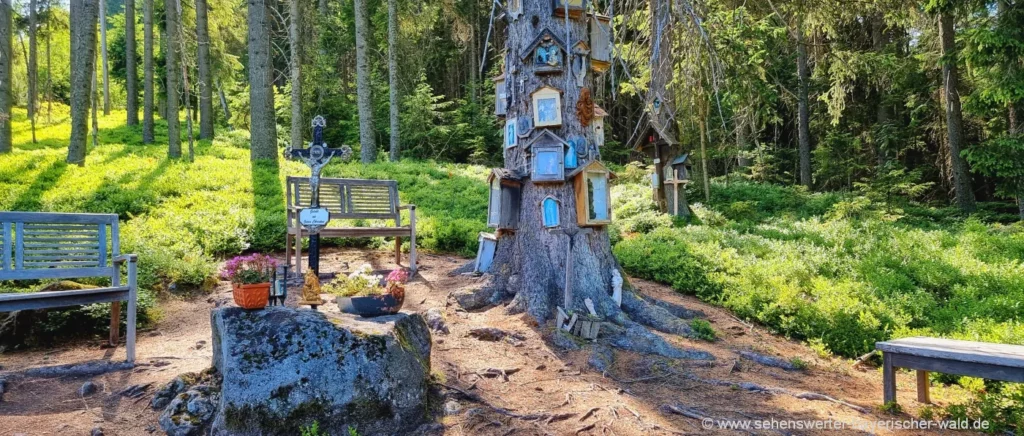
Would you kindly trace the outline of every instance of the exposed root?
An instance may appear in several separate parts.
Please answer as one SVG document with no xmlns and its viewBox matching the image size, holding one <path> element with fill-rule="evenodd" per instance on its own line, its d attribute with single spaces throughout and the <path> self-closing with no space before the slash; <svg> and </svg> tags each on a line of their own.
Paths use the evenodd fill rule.
<svg viewBox="0 0 1024 436">
<path fill-rule="evenodd" d="M 607 341 L 611 346 L 624 350 L 647 354 L 653 354 L 665 357 L 679 359 L 710 360 L 715 360 L 714 356 L 709 353 L 702 351 L 681 349 L 668 343 L 665 339 L 651 332 L 639 324 L 630 322 L 626 324 L 625 330 L 613 334 L 608 337 Z"/>
<path fill-rule="evenodd" d="M 739 351 L 738 353 L 742 358 L 756 362 L 762 365 L 779 368 L 788 371 L 796 371 L 800 369 L 799 367 L 791 362 L 775 357 L 769 356 L 754 352 L 746 351 Z"/>
<path fill-rule="evenodd" d="M 692 374 L 687 373 L 680 375 L 690 380 L 712 385 L 744 390 L 752 392 L 765 393 L 775 395 L 788 395 L 800 399 L 816 401 L 826 401 L 846 407 L 861 413 L 869 413 L 867 409 L 827 395 L 813 392 L 797 392 L 785 388 L 775 387 L 766 387 L 755 383 L 747 382 L 733 382 L 715 379 L 711 379 L 701 378 Z"/>
<path fill-rule="evenodd" d="M 671 312 L 663 307 L 648 302 L 633 292 L 623 291 L 622 310 L 629 315 L 631 320 L 665 333 L 676 334 L 689 337 L 693 337 L 693 332 L 689 325 Z"/>
</svg>

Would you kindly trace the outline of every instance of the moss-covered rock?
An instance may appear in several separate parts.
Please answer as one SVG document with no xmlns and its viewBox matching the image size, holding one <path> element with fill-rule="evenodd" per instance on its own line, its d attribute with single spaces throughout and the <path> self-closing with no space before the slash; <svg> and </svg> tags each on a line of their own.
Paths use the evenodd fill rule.
<svg viewBox="0 0 1024 436">
<path fill-rule="evenodd" d="M 343 314 L 329 314 L 303 309 L 272 307 L 259 311 L 247 311 L 227 306 L 212 312 L 214 364 L 223 378 L 219 410 L 213 424 L 215 434 L 295 434 L 299 428 L 315 421 L 329 434 L 343 434 L 350 426 L 363 434 L 391 434 L 416 428 L 424 419 L 429 385 L 431 337 L 426 324 L 421 315 L 400 313 L 396 315 L 365 319 Z"/>
</svg>

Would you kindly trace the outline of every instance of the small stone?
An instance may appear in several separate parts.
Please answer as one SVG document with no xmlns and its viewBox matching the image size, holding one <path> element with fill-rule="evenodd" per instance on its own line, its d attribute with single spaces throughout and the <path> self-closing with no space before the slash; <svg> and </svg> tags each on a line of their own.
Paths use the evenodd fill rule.
<svg viewBox="0 0 1024 436">
<path fill-rule="evenodd" d="M 90 436 L 104 436 L 104 432 L 102 428 L 100 427 L 95 427 L 90 431 Z"/>
<path fill-rule="evenodd" d="M 206 343 L 206 341 L 205 340 L 201 340 L 197 342 L 194 348 L 197 350 L 199 350 L 205 347 Z"/>
<path fill-rule="evenodd" d="M 94 382 L 90 381 L 86 381 L 78 390 L 79 395 L 83 397 L 88 396 L 94 394 L 98 390 L 98 386 Z"/>
<path fill-rule="evenodd" d="M 423 436 L 443 434 L 445 429 L 444 425 L 439 423 L 428 423 L 422 425 L 416 429 L 413 433 L 415 435 L 419 435 Z"/>
<path fill-rule="evenodd" d="M 443 315 L 439 309 L 435 308 L 431 308 L 424 313 L 424 318 L 428 326 L 432 330 L 439 333 L 446 334 L 450 332 L 448 327 L 445 322 Z"/>
<path fill-rule="evenodd" d="M 455 415 L 462 411 L 462 406 L 458 402 L 454 400 L 448 400 L 444 405 L 444 411 L 445 415 Z"/>
</svg>

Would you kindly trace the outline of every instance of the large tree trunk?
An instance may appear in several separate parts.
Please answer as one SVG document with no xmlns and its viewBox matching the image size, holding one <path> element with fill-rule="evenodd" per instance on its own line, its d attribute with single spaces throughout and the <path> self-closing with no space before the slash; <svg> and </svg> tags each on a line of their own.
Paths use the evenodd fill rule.
<svg viewBox="0 0 1024 436">
<path fill-rule="evenodd" d="M 811 143 L 809 123 L 809 85 L 810 77 L 808 65 L 808 56 L 804 38 L 803 19 L 799 18 L 796 34 L 797 56 L 798 86 L 798 143 L 800 183 L 808 188 L 812 188 L 811 155 Z"/>
<path fill-rule="evenodd" d="M 264 0 L 247 0 L 248 8 L 248 40 L 250 99 L 250 127 L 251 145 L 250 154 L 252 160 L 263 159 L 277 159 L 277 147 L 276 124 L 274 112 L 274 98 L 272 86 L 272 71 L 268 7 Z"/>
<path fill-rule="evenodd" d="M 301 9 L 301 0 L 289 0 L 290 15 L 289 20 L 290 69 L 291 91 L 291 124 L 290 135 L 292 147 L 298 148 L 303 146 L 303 126 L 301 65 L 301 44 L 300 37 Z"/>
<path fill-rule="evenodd" d="M 99 93 L 96 74 L 92 74 L 91 77 L 90 93 L 91 107 L 91 128 L 92 142 L 93 150 L 99 146 L 98 133 L 99 128 L 98 119 Z M 100 0 L 101 3 L 106 0 Z"/>
<path fill-rule="evenodd" d="M 29 0 L 29 7 L 28 28 L 29 50 L 27 64 L 27 79 L 28 91 L 26 100 L 28 116 L 31 126 L 32 142 L 36 143 L 36 134 L 37 98 L 38 92 L 37 88 L 38 72 L 37 47 L 37 5 L 36 0 Z"/>
<path fill-rule="evenodd" d="M 99 25 L 100 29 L 102 69 L 103 79 L 103 88 L 104 100 L 103 111 L 104 115 L 110 115 L 111 103 L 109 85 L 108 53 L 107 46 L 107 31 L 106 8 L 106 0 L 99 0 Z"/>
<path fill-rule="evenodd" d="M 1019 122 L 1018 103 L 1018 99 L 1011 96 L 1007 106 L 1008 134 L 1015 135 L 1022 133 L 1021 123 Z M 1008 19 L 1005 14 L 1009 12 L 1013 6 L 1010 4 L 1010 0 L 997 0 L 998 12 L 1000 19 L 1000 26 L 1004 27 L 1014 25 Z M 1015 77 L 1019 67 L 1018 63 L 1010 62 L 1007 66 L 1008 72 L 1007 76 L 1011 77 Z M 1022 219 L 1024 219 L 1024 205 L 1021 205 L 1022 209 Z M 1024 8 L 1024 5 L 1019 6 Z"/>
<path fill-rule="evenodd" d="M 126 104 L 127 116 L 127 125 L 132 126 L 138 125 L 139 121 L 138 114 L 138 95 L 136 55 L 137 55 L 135 21 L 135 0 L 126 0 L 124 5 L 125 9 L 125 31 L 126 63 L 126 88 L 127 100 Z"/>
<path fill-rule="evenodd" d="M 582 123 L 576 109 L 583 90 L 592 86 L 592 72 L 588 71 L 578 87 L 572 54 L 567 54 L 561 74 L 540 75 L 527 49 L 530 43 L 545 29 L 551 30 L 571 48 L 589 36 L 584 22 L 575 19 L 565 20 L 552 14 L 552 2 L 544 0 L 524 0 L 523 15 L 509 24 L 505 55 L 509 102 L 507 118 L 533 117 L 531 94 L 541 87 L 550 86 L 561 90 L 562 125 L 558 127 L 538 127 L 504 153 L 505 169 L 517 172 L 523 171 L 518 226 L 514 231 L 499 231 L 497 253 L 489 269 L 487 285 L 463 301 L 497 301 L 507 296 L 513 296 L 506 310 L 512 314 L 525 312 L 532 321 L 542 324 L 556 315 L 556 305 L 577 313 L 586 313 L 584 300 L 591 299 L 598 315 L 624 328 L 615 328 L 603 339 L 608 345 L 643 352 L 676 357 L 712 358 L 706 354 L 683 351 L 669 345 L 660 337 L 639 326 L 637 321 L 670 333 L 689 334 L 688 326 L 662 309 L 648 304 L 638 297 L 626 282 L 621 307 L 612 299 L 612 277 L 621 270 L 612 253 L 606 225 L 584 229 L 577 225 L 577 199 L 574 182 L 536 184 L 529 177 L 529 162 L 533 161 L 527 144 L 547 130 L 563 138 L 582 136 L 593 142 L 593 130 Z M 555 230 L 543 227 L 541 204 L 548 196 L 558 201 L 560 224 Z M 590 159 L 599 159 L 599 155 L 591 154 L 579 161 L 580 166 L 590 163 Z M 536 16 L 536 26 L 530 22 Z"/>
<path fill-rule="evenodd" d="M 196 29 L 198 48 L 197 62 L 198 66 L 199 105 L 200 131 L 199 135 L 200 139 L 212 139 L 214 135 L 214 119 L 212 89 L 213 85 L 210 66 L 210 43 L 208 27 L 208 9 L 207 0 L 196 0 L 195 6 L 196 10 Z"/>
<path fill-rule="evenodd" d="M 179 21 L 179 13 L 177 0 L 165 0 L 165 49 L 166 105 L 165 116 L 168 126 L 167 130 L 169 143 L 168 148 L 168 156 L 173 159 L 181 158 L 180 122 L 179 117 L 178 76 L 180 73 L 178 63 L 178 57 L 179 39 L 178 35 Z"/>
<path fill-rule="evenodd" d="M 652 38 L 649 66 L 651 72 L 651 88 L 645 103 L 651 109 L 649 114 L 651 125 L 660 137 L 655 143 L 655 171 L 660 182 L 654 193 L 655 200 L 662 211 L 667 211 L 667 192 L 669 188 L 664 182 L 664 166 L 682 151 L 678 149 L 678 123 L 675 117 L 676 96 L 672 83 L 674 75 L 673 36 L 675 26 L 669 0 L 650 0 L 650 22 Z M 660 110 L 653 110 L 656 100 L 660 102 Z"/>
<path fill-rule="evenodd" d="M 397 20 L 397 0 L 388 0 L 388 46 L 389 48 L 388 59 L 390 94 L 389 96 L 390 114 L 390 160 L 395 161 L 399 160 L 400 143 L 398 79 L 397 52 L 398 27 Z"/>
<path fill-rule="evenodd" d="M 962 211 L 971 212 L 976 209 L 975 198 L 966 161 L 960 154 L 964 144 L 962 128 L 963 122 L 960 99 L 958 90 L 959 82 L 953 17 L 951 12 L 941 12 L 939 16 L 939 31 L 942 53 L 942 71 L 947 130 L 947 136 L 956 201 L 957 205 Z"/>
<path fill-rule="evenodd" d="M 98 5 L 98 0 L 70 0 L 70 39 L 71 49 L 76 55 L 71 57 L 70 90 L 71 133 L 67 163 L 84 166 L 87 146 L 89 111 L 92 87 L 92 78 L 95 74 L 96 40 L 96 32 Z M 6 62 L 7 56 L 1 56 L 0 63 Z M 0 30 L 4 34 L 10 33 Z"/>
<path fill-rule="evenodd" d="M 376 148 L 373 123 L 373 111 L 371 95 L 371 88 L 367 55 L 367 46 L 368 24 L 366 4 L 366 0 L 354 0 L 355 12 L 357 88 L 357 101 L 360 130 L 361 158 L 362 163 L 372 163 L 376 158 Z"/>
<path fill-rule="evenodd" d="M 226 98 L 223 88 L 219 83 L 218 85 L 218 93 L 220 102 L 229 131 L 232 130 L 231 119 L 231 114 Z"/>
<path fill-rule="evenodd" d="M 889 122 L 890 116 L 890 111 L 885 96 L 886 91 L 882 85 L 875 85 L 874 92 L 877 100 L 875 138 L 874 142 L 876 162 L 878 168 L 883 168 L 888 161 L 888 151 L 880 140 L 880 133 L 887 132 L 885 128 Z M 872 18 L 871 23 L 872 40 L 873 50 L 880 54 L 883 52 L 887 41 L 884 30 L 884 18 L 880 13 Z"/>
<path fill-rule="evenodd" d="M 47 124 L 52 123 L 52 102 L 53 98 L 52 89 L 51 50 L 51 34 L 52 30 L 48 23 L 45 35 L 45 43 L 46 61 L 47 75 L 46 88 L 47 110 Z M 50 9 L 51 5 L 47 4 L 47 15 L 49 18 Z"/>
<path fill-rule="evenodd" d="M 143 0 L 144 28 L 144 73 L 143 86 L 144 90 L 143 107 L 143 142 L 147 144 L 154 142 L 154 99 L 155 95 L 154 82 L 154 46 L 153 23 L 153 0 Z"/>
<path fill-rule="evenodd" d="M 0 153 L 12 151 L 11 121 L 12 95 L 11 83 L 12 75 L 13 51 L 11 39 L 12 31 L 12 7 L 11 0 L 4 0 L 0 5 Z"/>
</svg>

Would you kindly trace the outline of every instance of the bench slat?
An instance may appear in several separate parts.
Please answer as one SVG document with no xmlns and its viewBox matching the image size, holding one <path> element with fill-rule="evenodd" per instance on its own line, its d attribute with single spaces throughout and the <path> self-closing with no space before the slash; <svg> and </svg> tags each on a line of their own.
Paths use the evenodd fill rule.
<svg viewBox="0 0 1024 436">
<path fill-rule="evenodd" d="M 23 261 L 26 263 L 43 261 L 60 260 L 81 260 L 90 261 L 97 264 L 97 253 L 88 254 L 78 253 L 62 253 L 60 254 L 39 255 L 31 254 L 27 254 Z"/>
<path fill-rule="evenodd" d="M 0 212 L 0 221 L 19 223 L 42 223 L 65 224 L 88 224 L 111 223 L 118 219 L 116 214 L 63 213 L 38 212 Z"/>
<path fill-rule="evenodd" d="M 1015 367 L 1024 369 L 1024 346 L 967 341 L 938 338 L 912 337 L 877 343 L 876 348 L 881 351 L 916 356 Z"/>
<path fill-rule="evenodd" d="M 96 277 L 111 276 L 116 268 L 110 267 L 70 268 L 57 268 L 27 269 L 19 268 L 13 271 L 4 271 L 0 272 L 0 280 L 21 280 L 44 279 L 49 278 L 56 279 L 75 278 Z"/>
<path fill-rule="evenodd" d="M 103 267 L 94 259 L 83 261 L 70 260 L 66 261 L 61 260 L 53 261 L 37 261 L 29 260 L 25 262 L 24 269 L 30 269 L 70 267 Z"/>
<path fill-rule="evenodd" d="M 2 265 L 0 265 L 0 270 L 7 270 L 11 268 L 11 253 L 12 245 L 11 236 L 12 238 L 11 230 L 11 226 L 9 222 L 4 222 L 2 225 L 2 235 L 3 239 L 2 246 L 2 255 L 0 255 L 0 259 L 2 259 Z"/>
<path fill-rule="evenodd" d="M 15 225 L 15 260 L 14 269 L 21 269 L 23 265 L 23 259 L 24 243 L 23 239 L 24 223 L 18 221 Z"/>
<path fill-rule="evenodd" d="M 129 287 L 116 287 L 114 288 L 106 288 L 66 291 L 24 293 L 6 294 L 0 294 L 0 312 L 7 312 L 19 310 L 29 310 L 75 306 L 80 305 L 128 300 L 130 291 Z"/>
</svg>

